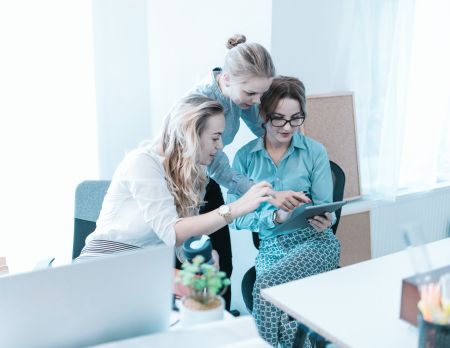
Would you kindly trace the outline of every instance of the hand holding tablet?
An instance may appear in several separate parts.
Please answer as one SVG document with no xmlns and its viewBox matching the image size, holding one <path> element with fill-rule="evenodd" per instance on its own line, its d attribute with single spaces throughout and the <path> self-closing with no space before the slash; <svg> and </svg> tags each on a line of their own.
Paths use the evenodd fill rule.
<svg viewBox="0 0 450 348">
<path fill-rule="evenodd" d="M 304 228 L 310 226 L 312 226 L 309 220 L 313 219 L 314 216 L 320 216 L 324 217 L 325 212 L 333 212 L 345 205 L 348 201 L 337 201 L 337 202 L 315 205 L 302 206 L 289 213 L 278 210 L 276 222 L 278 224 L 282 224 L 283 228 L 291 229 L 298 228 Z M 289 215 L 286 217 L 283 215 L 285 214 Z"/>
</svg>

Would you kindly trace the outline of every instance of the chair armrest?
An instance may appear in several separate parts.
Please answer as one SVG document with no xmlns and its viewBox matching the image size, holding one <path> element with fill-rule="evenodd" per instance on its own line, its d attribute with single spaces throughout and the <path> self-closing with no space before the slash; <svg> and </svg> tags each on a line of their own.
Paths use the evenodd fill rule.
<svg viewBox="0 0 450 348">
<path fill-rule="evenodd" d="M 42 259 L 37 262 L 33 269 L 33 271 L 43 269 L 50 268 L 52 264 L 52 262 L 56 259 L 53 257 L 48 257 L 43 259 Z"/>
</svg>

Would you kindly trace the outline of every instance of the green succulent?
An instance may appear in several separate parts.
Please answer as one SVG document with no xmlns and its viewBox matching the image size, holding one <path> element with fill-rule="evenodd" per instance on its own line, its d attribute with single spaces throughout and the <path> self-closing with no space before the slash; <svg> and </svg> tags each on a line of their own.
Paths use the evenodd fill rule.
<svg viewBox="0 0 450 348">
<path fill-rule="evenodd" d="M 226 277 L 226 273 L 219 270 L 213 266 L 205 262 L 204 256 L 199 255 L 193 258 L 192 263 L 187 261 L 182 264 L 182 268 L 178 274 L 176 281 L 187 287 L 190 291 L 189 297 L 202 304 L 207 304 L 214 300 L 218 296 L 222 295 L 230 284 L 230 279 Z"/>
</svg>

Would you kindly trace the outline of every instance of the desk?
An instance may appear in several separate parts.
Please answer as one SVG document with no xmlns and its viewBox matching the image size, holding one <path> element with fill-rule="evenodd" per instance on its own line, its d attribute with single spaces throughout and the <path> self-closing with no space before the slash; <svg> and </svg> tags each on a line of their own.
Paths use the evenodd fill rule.
<svg viewBox="0 0 450 348">
<path fill-rule="evenodd" d="M 262 296 L 303 324 L 340 347 L 416 347 L 418 343 L 418 336 L 417 329 L 399 318 L 402 278 L 415 274 L 406 250 L 386 256 L 274 287 L 262 290 Z M 436 242 L 430 243 L 425 246 L 431 261 L 432 267 L 437 268 L 450 264 L 450 237 Z"/>
<path fill-rule="evenodd" d="M 115 342 L 108 343 L 94 346 L 97 348 L 145 348 L 149 347 L 168 348 L 178 347 L 187 348 L 204 348 L 224 346 L 229 346 L 245 348 L 270 348 L 271 346 L 260 337 L 253 319 L 251 316 L 244 316 L 231 320 L 227 320 L 219 321 L 187 328 L 181 328 L 156 334 L 142 336 Z"/>
</svg>

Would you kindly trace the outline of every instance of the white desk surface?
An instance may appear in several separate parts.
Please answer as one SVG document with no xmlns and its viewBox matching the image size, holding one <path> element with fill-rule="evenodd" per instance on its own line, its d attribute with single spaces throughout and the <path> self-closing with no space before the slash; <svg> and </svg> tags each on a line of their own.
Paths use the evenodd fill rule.
<svg viewBox="0 0 450 348">
<path fill-rule="evenodd" d="M 229 320 L 224 320 L 186 328 L 179 328 L 161 333 L 149 335 L 98 345 L 94 348 L 146 348 L 150 347 L 167 348 L 172 348 L 176 347 L 189 348 L 227 347 L 254 348 L 270 348 L 271 346 L 260 337 L 252 316 L 244 316 Z"/>
<path fill-rule="evenodd" d="M 418 333 L 416 328 L 399 318 L 402 278 L 413 275 L 414 271 L 410 261 L 410 255 L 403 251 L 307 278 L 263 290 L 262 296 L 302 323 L 340 347 L 418 347 Z M 438 268 L 450 264 L 450 237 L 439 241 L 427 244 L 426 248 L 433 268 Z"/>
</svg>

